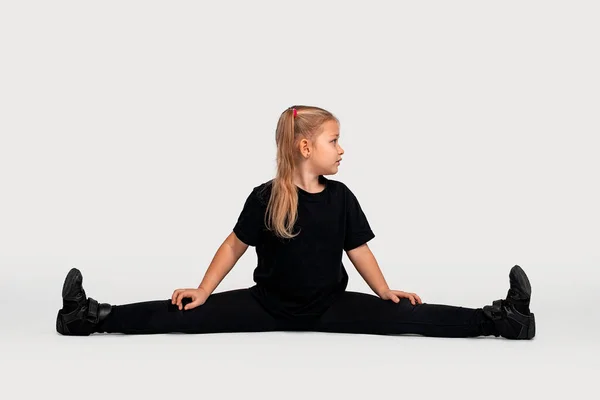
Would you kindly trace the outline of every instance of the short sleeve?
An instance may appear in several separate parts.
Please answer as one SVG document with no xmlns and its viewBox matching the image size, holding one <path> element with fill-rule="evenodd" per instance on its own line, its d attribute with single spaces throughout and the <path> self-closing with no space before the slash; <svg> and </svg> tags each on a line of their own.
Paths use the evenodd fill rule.
<svg viewBox="0 0 600 400">
<path fill-rule="evenodd" d="M 257 189 L 255 188 L 246 199 L 244 206 L 233 229 L 233 231 L 240 240 L 246 244 L 252 246 L 256 246 L 258 243 L 260 233 L 264 224 L 264 210 L 257 194 Z"/>
<path fill-rule="evenodd" d="M 344 244 L 344 250 L 349 251 L 367 242 L 375 237 L 375 236 L 363 211 L 356 197 L 349 188 L 346 187 L 346 226 Z"/>
</svg>

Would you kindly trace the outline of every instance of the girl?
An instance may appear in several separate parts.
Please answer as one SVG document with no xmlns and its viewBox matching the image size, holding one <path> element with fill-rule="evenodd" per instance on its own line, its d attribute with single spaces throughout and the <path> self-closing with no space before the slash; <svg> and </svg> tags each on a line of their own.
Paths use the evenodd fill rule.
<svg viewBox="0 0 600 400">
<path fill-rule="evenodd" d="M 282 113 L 276 128 L 277 173 L 275 178 L 255 187 L 247 198 L 232 232 L 218 249 L 198 288 L 176 289 L 170 299 L 112 306 L 87 297 L 82 285 L 83 277 L 78 269 L 72 268 L 67 275 L 62 290 L 63 306 L 58 312 L 55 329 L 62 335 L 89 335 L 96 332 L 135 334 L 245 332 L 296 330 L 373 334 L 416 334 L 441 337 L 471 337 L 485 335 L 515 339 L 532 339 L 535 334 L 535 319 L 529 308 L 531 289 L 527 274 L 516 264 L 509 273 L 510 285 L 506 299 L 496 300 L 490 305 L 474 309 L 447 305 L 423 303 L 418 294 L 389 288 L 367 243 L 375 236 L 355 195 L 344 183 L 323 177 L 337 173 L 344 152 L 339 143 L 339 120 L 323 108 L 295 105 Z M 258 261 L 253 275 L 255 286 L 212 294 L 214 290 L 248 248 L 255 246 Z M 343 250 L 376 295 L 347 291 L 348 276 L 342 261 Z"/>
</svg>

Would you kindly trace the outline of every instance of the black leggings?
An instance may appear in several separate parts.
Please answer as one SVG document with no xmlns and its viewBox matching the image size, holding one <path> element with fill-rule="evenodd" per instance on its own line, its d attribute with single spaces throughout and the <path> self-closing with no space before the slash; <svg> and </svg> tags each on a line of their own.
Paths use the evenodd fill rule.
<svg viewBox="0 0 600 400">
<path fill-rule="evenodd" d="M 485 317 L 481 308 L 476 309 L 446 305 L 424 303 L 412 305 L 409 299 L 401 298 L 399 304 L 389 300 L 383 300 L 374 295 L 359 292 L 345 291 L 321 316 L 306 320 L 293 320 L 278 318 L 272 315 L 254 298 L 249 289 L 237 289 L 211 294 L 203 305 L 187 310 L 179 310 L 177 305 L 171 304 L 171 300 L 159 300 L 112 306 L 112 311 L 97 328 L 97 332 L 135 334 L 184 333 L 252 332 L 271 331 L 310 331 L 373 334 L 416 334 L 439 337 L 471 337 L 483 335 L 498 335 L 492 321 Z M 184 299 L 184 305 L 190 299 Z"/>
</svg>

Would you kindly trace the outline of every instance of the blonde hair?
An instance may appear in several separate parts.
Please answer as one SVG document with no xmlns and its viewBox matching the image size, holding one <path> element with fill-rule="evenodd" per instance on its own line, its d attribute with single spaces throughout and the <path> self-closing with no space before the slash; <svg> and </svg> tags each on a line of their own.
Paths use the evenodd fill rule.
<svg viewBox="0 0 600 400">
<path fill-rule="evenodd" d="M 298 105 L 288 108 L 281 115 L 277 124 L 275 137 L 277 148 L 277 170 L 275 178 L 270 181 L 272 188 L 265 215 L 265 226 L 278 237 L 289 239 L 298 235 L 291 232 L 297 220 L 298 194 L 297 189 L 293 181 L 293 173 L 297 166 L 297 161 L 300 155 L 298 145 L 303 138 L 313 141 L 324 129 L 323 124 L 328 121 L 334 121 L 339 125 L 339 120 L 330 112 L 319 107 Z M 298 112 L 294 118 L 294 108 Z"/>
</svg>

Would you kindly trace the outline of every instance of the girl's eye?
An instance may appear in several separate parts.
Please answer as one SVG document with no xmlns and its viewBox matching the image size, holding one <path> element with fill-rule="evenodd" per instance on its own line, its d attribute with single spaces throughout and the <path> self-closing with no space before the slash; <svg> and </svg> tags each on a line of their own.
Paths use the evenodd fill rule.
<svg viewBox="0 0 600 400">
<path fill-rule="evenodd" d="M 339 139 L 335 139 L 331 142 L 335 142 Z"/>
</svg>

